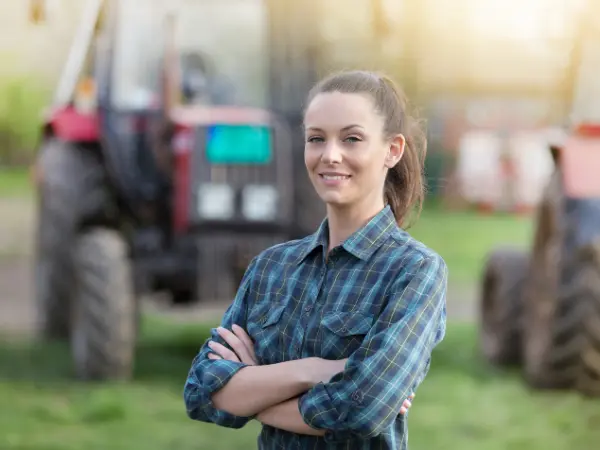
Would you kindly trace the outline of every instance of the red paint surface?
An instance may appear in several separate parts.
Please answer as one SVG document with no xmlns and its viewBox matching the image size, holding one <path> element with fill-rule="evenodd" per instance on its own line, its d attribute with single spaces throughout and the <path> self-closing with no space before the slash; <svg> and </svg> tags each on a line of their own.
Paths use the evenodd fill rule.
<svg viewBox="0 0 600 450">
<path fill-rule="evenodd" d="M 55 135 L 64 141 L 73 142 L 94 142 L 99 140 L 100 134 L 100 128 L 98 115 L 96 113 L 86 114 L 79 112 L 71 106 L 53 110 L 49 113 L 48 122 L 51 126 Z"/>
</svg>

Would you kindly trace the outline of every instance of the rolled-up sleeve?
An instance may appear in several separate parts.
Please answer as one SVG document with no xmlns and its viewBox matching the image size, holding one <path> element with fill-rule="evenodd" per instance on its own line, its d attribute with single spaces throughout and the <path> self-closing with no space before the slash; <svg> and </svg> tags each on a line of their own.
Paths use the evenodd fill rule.
<svg viewBox="0 0 600 450">
<path fill-rule="evenodd" d="M 424 378 L 429 368 L 432 349 L 444 338 L 446 322 L 446 304 L 447 268 L 442 258 L 437 256 L 424 258 L 412 264 L 394 284 L 385 307 L 366 336 L 360 348 L 351 355 L 343 372 L 335 376 L 330 382 L 318 384 L 300 398 L 299 408 L 304 421 L 313 428 L 326 431 L 325 439 L 330 442 L 341 442 L 353 437 L 366 439 L 380 434 L 389 429 L 396 419 L 404 400 L 415 391 Z"/>
<path fill-rule="evenodd" d="M 218 342 L 229 347 L 227 343 L 222 339 L 214 327 L 211 331 L 211 337 L 207 339 L 194 359 L 184 387 L 184 398 L 187 414 L 191 419 L 204 422 L 208 422 L 231 428 L 241 428 L 252 418 L 236 416 L 225 411 L 216 409 L 212 400 L 212 395 L 225 386 L 230 379 L 241 369 L 247 365 L 225 360 L 212 360 L 207 357 L 211 351 L 207 344 L 211 340 Z M 225 313 L 222 320 L 221 326 L 229 330 L 234 323 L 246 329 L 247 308 L 247 296 L 250 294 L 254 268 L 256 263 L 256 257 L 250 264 L 247 269 L 234 300 Z"/>
</svg>

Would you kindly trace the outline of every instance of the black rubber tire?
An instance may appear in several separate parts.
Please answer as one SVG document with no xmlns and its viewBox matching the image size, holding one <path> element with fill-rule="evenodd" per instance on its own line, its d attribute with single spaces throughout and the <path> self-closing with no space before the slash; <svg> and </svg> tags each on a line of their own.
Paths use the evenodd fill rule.
<svg viewBox="0 0 600 450">
<path fill-rule="evenodd" d="M 480 317 L 480 346 L 482 354 L 490 363 L 501 366 L 516 365 L 522 363 L 522 323 L 523 289 L 526 281 L 529 258 L 526 252 L 516 249 L 507 248 L 494 250 L 489 256 L 486 262 L 483 274 L 481 286 Z"/>
<path fill-rule="evenodd" d="M 87 231 L 79 236 L 74 253 L 76 282 L 74 300 L 72 304 L 72 324 L 71 345 L 76 374 L 81 380 L 126 380 L 131 378 L 133 373 L 138 324 L 138 307 L 135 297 L 131 264 L 126 243 L 118 233 L 110 229 L 96 228 Z"/>
<path fill-rule="evenodd" d="M 592 245 L 577 248 L 572 237 L 572 228 L 578 223 L 571 223 L 564 209 L 563 190 L 560 174 L 558 170 L 551 179 L 540 208 L 532 257 L 531 276 L 525 293 L 524 316 L 527 324 L 523 339 L 525 379 L 530 386 L 537 389 L 576 389 L 589 395 L 600 396 L 600 246 Z"/>
<path fill-rule="evenodd" d="M 71 247 L 75 239 L 81 222 L 104 207 L 108 199 L 105 187 L 105 173 L 94 154 L 89 150 L 50 138 L 42 147 L 37 164 L 42 180 L 39 188 L 35 267 L 35 295 L 39 336 L 45 339 L 69 339 L 69 315 L 73 277 Z"/>
<path fill-rule="evenodd" d="M 600 397 L 600 239 L 592 245 L 583 248 L 579 255 L 577 268 L 579 293 L 579 307 L 583 309 L 581 315 L 583 316 L 581 346 L 581 361 L 576 381 L 576 389 L 585 396 Z"/>
</svg>

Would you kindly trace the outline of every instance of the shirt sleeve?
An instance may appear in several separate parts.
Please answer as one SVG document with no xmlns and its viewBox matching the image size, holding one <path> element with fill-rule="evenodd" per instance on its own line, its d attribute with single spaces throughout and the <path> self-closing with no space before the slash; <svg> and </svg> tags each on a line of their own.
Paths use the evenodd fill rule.
<svg viewBox="0 0 600 450">
<path fill-rule="evenodd" d="M 327 383 L 320 383 L 303 395 L 299 401 L 300 412 L 305 422 L 315 429 L 326 430 L 325 439 L 329 442 L 342 442 L 353 437 L 370 438 L 387 430 L 396 419 L 403 403 L 424 379 L 429 367 L 432 350 L 445 337 L 446 309 L 447 268 L 442 258 L 437 256 L 416 262 L 394 283 L 389 300 L 362 343 L 361 347 L 350 356 L 343 372 L 335 376 Z"/>
<path fill-rule="evenodd" d="M 252 418 L 236 416 L 225 411 L 216 409 L 212 400 L 212 395 L 227 384 L 230 379 L 241 369 L 247 366 L 246 364 L 224 360 L 210 360 L 207 355 L 212 351 L 207 344 L 211 340 L 222 344 L 230 348 L 228 344 L 220 337 L 215 328 L 212 328 L 210 337 L 206 339 L 199 352 L 193 360 L 184 388 L 184 400 L 188 417 L 194 420 L 213 423 L 222 426 L 232 428 L 241 428 L 249 422 Z M 231 329 L 232 325 L 237 324 L 246 330 L 247 310 L 247 298 L 250 292 L 257 258 L 253 259 L 245 273 L 235 298 L 224 314 L 221 324 L 224 328 Z"/>
</svg>

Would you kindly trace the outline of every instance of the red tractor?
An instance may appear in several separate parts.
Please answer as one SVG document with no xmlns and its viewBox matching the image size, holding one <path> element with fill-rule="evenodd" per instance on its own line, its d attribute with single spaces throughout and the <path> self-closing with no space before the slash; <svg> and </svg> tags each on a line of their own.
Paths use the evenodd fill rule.
<svg viewBox="0 0 600 450">
<path fill-rule="evenodd" d="M 250 0 L 222 0 L 218 2 L 190 0 L 88 0 L 51 107 L 45 119 L 42 140 L 34 172 L 39 195 L 36 272 L 36 300 L 43 337 L 70 339 L 77 376 L 86 379 L 128 378 L 132 373 L 142 294 L 167 290 L 173 303 L 232 298 L 249 259 L 269 245 L 312 232 L 325 213 L 302 172 L 301 102 L 314 78 L 309 28 L 289 25 L 300 9 L 306 10 L 308 3 Z M 41 18 L 38 0 L 34 17 Z"/>
<path fill-rule="evenodd" d="M 531 387 L 549 389 L 575 389 L 587 395 L 600 396 L 600 176 L 600 86 L 597 75 L 600 64 L 600 25 L 596 2 L 589 1 L 589 9 L 583 11 L 585 19 L 575 46 L 571 70 L 571 94 L 567 101 L 575 125 L 566 136 L 551 139 L 549 149 L 555 164 L 555 169 L 544 192 L 536 217 L 536 225 L 530 252 L 511 249 L 496 249 L 487 259 L 482 280 L 481 313 L 481 345 L 484 356 L 495 364 L 522 365 L 525 378 Z"/>
</svg>

